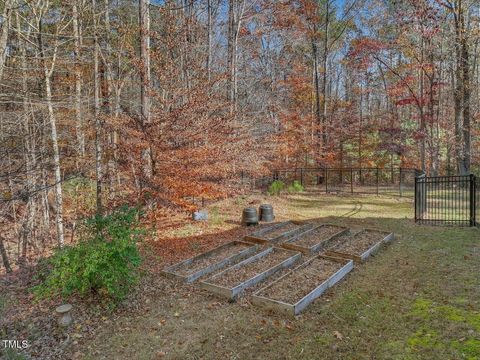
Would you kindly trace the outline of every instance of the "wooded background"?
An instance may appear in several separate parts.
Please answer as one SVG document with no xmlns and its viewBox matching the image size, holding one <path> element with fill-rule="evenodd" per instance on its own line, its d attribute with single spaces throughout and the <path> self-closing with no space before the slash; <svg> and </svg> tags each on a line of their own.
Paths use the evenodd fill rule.
<svg viewBox="0 0 480 360">
<path fill-rule="evenodd" d="M 241 172 L 259 176 L 278 168 L 319 166 L 354 167 L 415 167 L 431 174 L 466 174 L 479 169 L 480 2 L 472 0 L 181 0 L 170 1 L 78 0 L 3 0 L 0 4 L 0 125 L 1 207 L 0 252 L 7 272 L 14 264 L 24 265 L 30 256 L 75 240 L 76 223 L 85 216 L 104 213 L 123 203 L 146 204 L 151 216 L 165 216 L 165 209 L 192 208 L 186 197 L 219 197 L 234 193 Z"/>
</svg>

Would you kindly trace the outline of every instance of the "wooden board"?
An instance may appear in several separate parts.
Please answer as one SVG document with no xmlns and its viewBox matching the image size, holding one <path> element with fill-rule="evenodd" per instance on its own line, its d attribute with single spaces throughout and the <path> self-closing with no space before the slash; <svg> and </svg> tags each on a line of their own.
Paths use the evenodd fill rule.
<svg viewBox="0 0 480 360">
<path fill-rule="evenodd" d="M 180 280 L 184 282 L 189 283 L 196 281 L 199 278 L 206 275 L 223 268 L 249 256 L 258 251 L 260 247 L 244 241 L 233 241 L 220 246 L 209 251 L 189 259 L 187 259 L 166 268 L 161 272 L 164 276 Z M 177 272 L 177 270 L 184 266 L 195 263 L 195 261 L 203 259 L 220 252 L 226 248 L 237 245 L 241 244 L 246 246 L 246 248 L 238 253 L 225 258 L 222 260 L 197 271 L 187 275 L 183 275 Z"/>
<path fill-rule="evenodd" d="M 261 289 L 254 294 L 251 301 L 255 304 L 271 310 L 294 316 L 297 315 L 306 309 L 315 299 L 319 297 L 328 289 L 333 286 L 347 275 L 351 271 L 353 270 L 353 261 L 344 259 L 319 255 L 307 261 L 266 287 Z M 288 303 L 262 296 L 262 292 L 263 292 L 272 287 L 277 286 L 283 281 L 288 281 L 288 277 L 292 275 L 296 271 L 308 266 L 317 258 L 321 258 L 344 264 L 344 265 L 326 280 L 319 284 L 306 295 L 293 304 Z"/>
<path fill-rule="evenodd" d="M 251 278 L 231 288 L 215 284 L 214 282 L 216 277 L 221 277 L 226 271 L 233 271 L 254 261 L 261 261 L 260 259 L 271 253 L 274 249 L 274 247 L 270 247 L 265 250 L 249 258 L 242 261 L 204 281 L 199 282 L 201 287 L 215 294 L 229 299 L 233 301 L 246 289 L 262 281 L 276 272 L 282 269 L 290 267 L 294 264 L 301 258 L 301 254 L 299 252 L 295 252 L 283 249 L 277 249 L 291 253 L 291 256 L 274 266 L 261 273 L 257 274 Z"/>
<path fill-rule="evenodd" d="M 386 234 L 384 238 L 372 246 L 360 255 L 356 254 L 346 253 L 333 250 L 328 250 L 324 253 L 329 256 L 342 258 L 347 259 L 352 259 L 356 263 L 362 263 L 366 261 L 369 257 L 379 251 L 382 245 L 391 242 L 394 238 L 394 233 L 390 233 L 374 229 L 365 229 L 357 233 L 352 236 L 353 238 L 364 231 L 373 231 Z"/>
</svg>

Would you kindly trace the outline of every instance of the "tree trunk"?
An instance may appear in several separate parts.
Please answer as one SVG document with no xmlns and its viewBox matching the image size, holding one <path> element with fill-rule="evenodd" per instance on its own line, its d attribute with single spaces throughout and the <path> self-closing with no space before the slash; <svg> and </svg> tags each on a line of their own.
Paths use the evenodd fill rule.
<svg viewBox="0 0 480 360">
<path fill-rule="evenodd" d="M 33 173 L 35 158 L 35 151 L 33 151 L 34 136 L 30 130 L 30 126 L 29 95 L 27 80 L 26 44 L 22 41 L 22 43 L 19 42 L 22 68 L 22 90 L 24 94 L 23 103 L 23 110 L 24 116 L 23 127 L 25 136 L 24 145 L 24 153 L 26 172 L 26 185 L 25 185 L 27 197 L 26 212 L 26 217 L 22 224 L 21 239 L 21 253 L 19 261 L 20 266 L 26 265 L 27 261 L 27 254 L 29 239 L 32 239 L 33 226 L 36 208 L 36 203 L 33 197 L 34 188 Z M 20 17 L 16 14 L 17 29 L 19 33 L 21 32 Z M 27 34 L 27 38 L 30 34 L 30 27 Z"/>
<path fill-rule="evenodd" d="M 326 124 L 327 114 L 327 70 L 329 49 L 328 46 L 329 37 L 330 21 L 330 0 L 326 0 L 326 9 L 324 35 L 324 45 L 322 61 L 322 88 L 321 107 L 322 111 L 321 115 L 322 129 L 322 139 L 323 147 L 325 148 L 327 144 L 327 128 Z"/>
<path fill-rule="evenodd" d="M 465 34 L 462 39 L 462 55 L 463 85 L 463 129 L 462 127 L 463 135 L 463 174 L 465 175 L 470 174 L 471 158 L 471 120 L 470 103 L 471 93 L 469 47 Z"/>
<path fill-rule="evenodd" d="M 45 57 L 45 51 L 43 47 L 41 19 L 38 22 L 38 27 L 39 31 L 38 36 L 39 47 L 41 55 L 41 59 L 43 64 L 46 100 L 51 131 L 51 137 L 53 153 L 54 166 L 55 184 L 54 184 L 56 208 L 56 218 L 57 240 L 58 247 L 64 247 L 63 203 L 62 182 L 60 158 L 60 152 L 59 148 L 55 114 L 52 101 L 51 78 L 55 66 L 58 44 L 55 45 L 54 53 L 50 67 L 48 67 Z"/>
<path fill-rule="evenodd" d="M 423 103 L 420 103 L 418 107 L 419 107 L 420 119 L 420 131 L 421 135 L 420 142 L 420 162 L 422 171 L 426 172 L 426 153 L 425 155 L 426 149 L 425 143 L 426 133 L 426 129 L 425 118 L 423 108 Z M 424 77 L 425 79 L 423 67 L 420 67 L 419 72 L 419 87 L 420 99 L 422 99 L 424 95 Z M 421 54 L 420 63 L 423 64 L 424 62 L 424 40 L 422 36 L 421 41 Z"/>
<path fill-rule="evenodd" d="M 3 264 L 7 273 L 11 273 L 12 271 L 12 269 L 9 261 L 7 252 L 4 244 L 4 240 L 2 236 L 0 236 L 0 252 L 2 259 Z"/>
<path fill-rule="evenodd" d="M 320 159 L 322 152 L 322 134 L 323 128 L 321 112 L 320 87 L 319 75 L 318 68 L 318 50 L 315 37 L 312 37 L 312 46 L 313 68 L 314 81 L 315 91 L 315 112 L 317 123 L 317 131 L 316 131 L 318 143 L 317 145 L 318 157 Z M 314 34 L 316 31 L 316 27 L 314 24 Z"/>
<path fill-rule="evenodd" d="M 95 127 L 95 157 L 96 179 L 96 211 L 98 215 L 102 215 L 103 211 L 102 199 L 103 183 L 102 150 L 102 127 L 100 115 L 100 85 L 99 62 L 99 52 L 100 50 L 98 38 L 98 31 L 97 20 L 94 18 L 94 105 Z M 96 16 L 96 0 L 92 0 L 92 5 L 95 18 Z"/>
<path fill-rule="evenodd" d="M 455 40 L 456 60 L 454 102 L 455 126 L 455 134 L 456 142 L 455 146 L 458 171 L 460 175 L 467 175 L 469 171 L 470 161 L 470 101 L 469 60 L 469 56 L 465 23 L 464 9 L 462 5 L 462 0 L 457 0 L 454 4 Z"/>
<path fill-rule="evenodd" d="M 139 7 L 140 41 L 141 41 L 140 48 L 141 70 L 140 68 L 141 88 L 141 118 L 144 129 L 151 123 L 151 117 L 150 108 L 151 104 L 149 91 L 150 91 L 151 78 L 150 57 L 150 17 L 149 0 L 139 0 Z M 152 158 L 151 147 L 149 146 L 142 152 L 143 174 L 146 179 L 151 178 L 153 169 L 152 168 Z"/>
<path fill-rule="evenodd" d="M 74 1 L 72 8 L 72 22 L 74 38 L 75 76 L 75 104 L 76 126 L 76 131 L 78 146 L 78 152 L 81 158 L 85 157 L 85 142 L 84 129 L 81 99 L 82 95 L 82 78 L 80 66 L 80 54 L 82 42 L 80 30 L 78 10 L 76 1 Z"/>
<path fill-rule="evenodd" d="M 228 51 L 227 51 L 229 71 L 228 98 L 231 104 L 231 114 L 235 113 L 237 109 L 237 105 L 238 101 L 237 97 L 238 93 L 237 69 L 238 55 L 237 56 L 238 48 L 238 41 L 241 24 L 241 20 L 243 15 L 245 4 L 245 0 L 229 0 L 229 6 L 228 21 L 229 25 L 228 38 Z"/>
<path fill-rule="evenodd" d="M 235 60 L 236 55 L 235 52 L 235 30 L 234 32 L 235 24 L 235 10 L 236 0 L 229 0 L 228 19 L 228 41 L 227 58 L 229 77 L 228 90 L 228 94 L 227 96 L 231 104 L 231 113 L 235 112 L 234 111 L 234 106 L 235 90 L 234 85 L 235 65 L 236 67 Z"/>
<path fill-rule="evenodd" d="M 206 64 L 207 72 L 207 76 L 209 83 L 211 80 L 211 42 L 212 20 L 212 15 L 211 0 L 207 0 L 207 57 Z"/>
<path fill-rule="evenodd" d="M 6 0 L 3 11 L 2 16 L 3 23 L 0 34 L 0 82 L 3 77 L 3 73 L 7 52 L 7 44 L 10 26 L 11 15 L 12 11 L 13 0 Z"/>
</svg>

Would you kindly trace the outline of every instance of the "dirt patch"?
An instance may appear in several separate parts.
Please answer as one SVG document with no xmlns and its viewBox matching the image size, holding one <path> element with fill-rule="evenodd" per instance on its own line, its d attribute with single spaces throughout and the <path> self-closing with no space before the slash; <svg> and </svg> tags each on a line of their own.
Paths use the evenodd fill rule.
<svg viewBox="0 0 480 360">
<path fill-rule="evenodd" d="M 330 250 L 348 254 L 358 255 L 359 256 L 376 244 L 385 238 L 386 234 L 382 232 L 374 231 L 370 230 L 366 230 L 349 237 L 346 241 L 338 244 L 330 249 Z"/>
<path fill-rule="evenodd" d="M 299 225 L 292 223 L 287 223 L 287 224 L 278 228 L 273 229 L 261 235 L 261 237 L 271 240 L 272 240 L 290 231 L 300 228 L 300 225 Z"/>
<path fill-rule="evenodd" d="M 324 225 L 317 228 L 303 235 L 296 240 L 289 242 L 289 243 L 309 248 L 314 246 L 328 239 L 334 235 L 345 229 L 340 227 L 332 225 Z"/>
<path fill-rule="evenodd" d="M 344 264 L 321 258 L 315 258 L 306 266 L 300 269 L 290 272 L 290 274 L 279 281 L 269 288 L 261 292 L 259 295 L 265 297 L 291 304 L 294 304 L 307 295 L 318 286 L 338 271 Z"/>
<path fill-rule="evenodd" d="M 244 282 L 258 274 L 263 272 L 277 265 L 294 254 L 290 251 L 275 249 L 265 256 L 258 259 L 239 268 L 232 269 L 228 270 L 221 275 L 210 281 L 211 282 L 218 285 L 232 288 L 237 285 Z"/>
<path fill-rule="evenodd" d="M 253 245 L 241 243 L 234 243 L 230 245 L 223 248 L 218 251 L 211 254 L 205 257 L 197 259 L 189 264 L 185 264 L 178 268 L 173 270 L 177 273 L 181 275 L 189 275 L 201 270 L 209 266 L 217 263 L 229 257 L 237 254 L 244 250 Z"/>
</svg>

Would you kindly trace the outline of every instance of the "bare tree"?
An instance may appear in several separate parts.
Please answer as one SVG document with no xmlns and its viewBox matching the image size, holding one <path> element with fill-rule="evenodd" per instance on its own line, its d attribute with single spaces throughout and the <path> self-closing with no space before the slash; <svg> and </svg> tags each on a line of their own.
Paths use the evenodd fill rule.
<svg viewBox="0 0 480 360">
<path fill-rule="evenodd" d="M 151 113 L 150 109 L 151 105 L 150 93 L 151 78 L 150 55 L 150 15 L 149 0 L 140 0 L 139 5 L 140 46 L 140 54 L 141 66 L 140 73 L 141 109 L 141 117 L 143 128 L 147 127 L 151 121 Z M 142 152 L 144 177 L 149 178 L 152 176 L 153 169 L 151 148 L 149 147 Z"/>
<path fill-rule="evenodd" d="M 63 203 L 62 180 L 59 145 L 58 141 L 57 124 L 55 113 L 53 106 L 51 82 L 57 59 L 59 44 L 59 34 L 62 30 L 62 24 L 58 23 L 56 27 L 56 33 L 53 41 L 54 41 L 50 63 L 48 61 L 46 55 L 47 49 L 44 47 L 42 35 L 43 27 L 43 19 L 44 12 L 48 10 L 48 2 L 46 2 L 37 15 L 36 22 L 38 33 L 38 46 L 44 74 L 45 98 L 47 106 L 51 132 L 51 139 L 53 152 L 55 183 L 54 187 L 55 191 L 55 202 L 57 238 L 57 243 L 59 247 L 64 247 L 64 232 L 63 209 Z"/>
<path fill-rule="evenodd" d="M 2 15 L 3 23 L 0 34 L 0 80 L 2 79 L 4 66 L 7 53 L 7 44 L 10 27 L 11 17 L 13 4 L 13 0 L 6 0 L 3 11 Z"/>
</svg>

